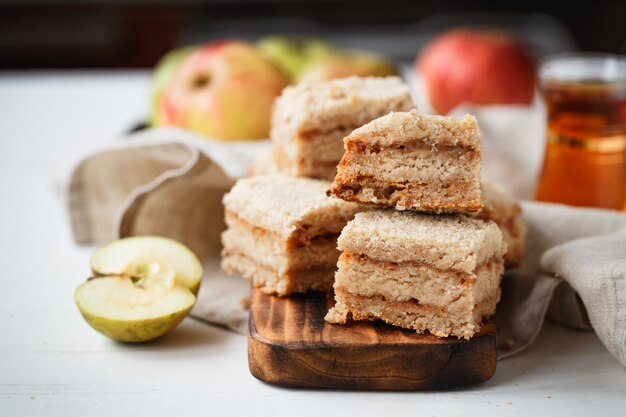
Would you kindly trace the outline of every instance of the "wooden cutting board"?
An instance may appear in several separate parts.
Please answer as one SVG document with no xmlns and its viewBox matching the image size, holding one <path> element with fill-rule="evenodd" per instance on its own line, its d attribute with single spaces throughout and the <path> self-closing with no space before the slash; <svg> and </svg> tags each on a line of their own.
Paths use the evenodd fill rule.
<svg viewBox="0 0 626 417">
<path fill-rule="evenodd" d="M 332 297 L 319 293 L 282 298 L 266 295 L 255 288 L 252 294 L 248 341 L 249 370 L 258 379 L 280 386 L 358 390 L 421 390 L 460 387 L 486 381 L 495 373 L 497 354 L 495 327 L 491 319 L 482 325 L 481 332 L 468 341 L 452 338 L 439 338 L 393 327 L 380 322 L 352 322 L 346 325 L 332 325 L 323 320 L 328 309 L 333 303 Z"/>
</svg>

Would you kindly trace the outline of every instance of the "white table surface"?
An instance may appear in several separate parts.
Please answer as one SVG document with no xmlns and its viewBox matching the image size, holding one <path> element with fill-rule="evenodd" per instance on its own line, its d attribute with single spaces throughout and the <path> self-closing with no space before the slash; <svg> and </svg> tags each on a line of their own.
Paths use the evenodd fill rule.
<svg viewBox="0 0 626 417">
<path fill-rule="evenodd" d="M 65 183 L 72 167 L 80 158 L 108 144 L 147 113 L 149 80 L 145 72 L 89 73 L 0 73 L 0 416 L 156 416 L 211 415 L 383 416 L 404 415 L 435 416 L 573 416 L 626 415 L 626 370 L 604 348 L 595 335 L 546 325 L 535 345 L 519 356 L 499 362 L 495 376 L 485 384 L 464 390 L 436 392 L 342 392 L 277 388 L 254 379 L 247 370 L 246 337 L 190 319 L 160 341 L 134 346 L 115 343 L 96 333 L 83 321 L 73 302 L 73 290 L 88 276 L 88 260 L 93 248 L 78 247 L 72 242 L 64 202 Z"/>
</svg>

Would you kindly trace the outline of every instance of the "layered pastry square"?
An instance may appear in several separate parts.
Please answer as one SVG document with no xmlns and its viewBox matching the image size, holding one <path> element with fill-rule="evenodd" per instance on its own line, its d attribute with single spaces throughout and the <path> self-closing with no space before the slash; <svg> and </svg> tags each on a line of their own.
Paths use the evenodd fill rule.
<svg viewBox="0 0 626 417">
<path fill-rule="evenodd" d="M 482 208 L 480 181 L 481 149 L 481 136 L 476 118 L 469 115 L 459 118 L 420 114 L 413 111 L 392 113 L 377 119 L 355 130 L 344 139 L 345 151 L 330 191 L 333 195 L 346 200 L 392 207 L 401 210 L 411 210 L 440 213 L 475 213 Z"/>
<path fill-rule="evenodd" d="M 241 275 L 251 280 L 254 286 L 262 288 L 263 292 L 284 295 L 312 290 L 331 291 L 339 252 L 336 248 L 336 242 L 341 230 L 359 209 L 359 205 L 327 197 L 325 193 L 330 184 L 326 181 L 277 175 L 264 175 L 239 180 L 223 199 L 227 229 L 222 234 L 222 268 L 228 273 Z"/>
<path fill-rule="evenodd" d="M 343 230 L 338 240 L 338 246 L 342 253 L 339 259 L 334 286 L 336 304 L 326 315 L 327 322 L 343 324 L 350 318 L 357 320 L 382 320 L 392 325 L 415 330 L 420 333 L 427 332 L 439 337 L 453 336 L 469 339 L 479 330 L 483 319 L 494 314 L 500 295 L 499 283 L 503 268 L 503 256 L 506 251 L 506 244 L 496 223 L 471 218 L 463 215 L 430 215 L 407 211 L 377 210 L 359 213 Z"/>
<path fill-rule="evenodd" d="M 511 195 L 506 192 L 496 183 L 483 179 L 481 183 L 483 199 L 483 207 L 476 216 L 478 218 L 495 222 L 500 228 L 507 245 L 507 251 L 505 255 L 505 267 L 515 267 L 519 265 L 523 259 L 525 251 L 525 244 L 526 226 L 521 216 L 522 209 L 517 200 Z"/>
<path fill-rule="evenodd" d="M 337 166 L 344 152 L 343 138 L 355 129 L 379 117 L 394 111 L 407 111 L 414 107 L 408 87 L 399 77 L 350 77 L 326 81 L 300 84 L 284 89 L 280 97 L 275 101 L 270 135 L 274 145 L 273 154 L 275 163 L 279 171 L 294 176 L 304 176 L 329 180 L 334 178 Z"/>
</svg>

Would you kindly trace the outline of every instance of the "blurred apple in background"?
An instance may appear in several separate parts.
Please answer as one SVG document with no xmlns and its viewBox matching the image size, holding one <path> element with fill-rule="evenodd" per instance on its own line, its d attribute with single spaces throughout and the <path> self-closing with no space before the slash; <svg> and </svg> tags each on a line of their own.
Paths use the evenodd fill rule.
<svg viewBox="0 0 626 417">
<path fill-rule="evenodd" d="M 174 73 L 184 58 L 198 48 L 194 46 L 188 46 L 175 49 L 169 52 L 160 59 L 156 65 L 153 73 L 152 84 L 152 91 L 151 124 L 157 124 L 158 120 L 163 118 L 159 114 L 160 105 L 163 93 L 166 86 Z"/>
<path fill-rule="evenodd" d="M 267 36 L 254 45 L 246 42 L 233 40 L 210 43 L 202 46 L 178 48 L 165 55 L 155 67 L 152 88 L 151 126 L 179 126 L 209 137 L 226 140 L 267 138 L 273 101 L 287 84 L 305 81 L 320 81 L 351 76 L 384 76 L 398 74 L 395 66 L 383 56 L 372 52 L 343 50 L 321 39 L 280 36 Z"/>
<path fill-rule="evenodd" d="M 257 44 L 260 50 L 276 63 L 293 82 L 307 65 L 320 59 L 338 55 L 341 51 L 331 44 L 321 39 L 313 38 L 304 38 L 274 35 L 260 39 Z"/>
<path fill-rule="evenodd" d="M 275 98 L 289 82 L 286 76 L 262 53 L 254 45 L 240 41 L 222 41 L 204 45 L 184 56 L 166 82 L 155 112 L 154 126 L 176 125 L 207 136 L 225 140 L 266 138 L 268 136 L 271 108 Z"/>
<path fill-rule="evenodd" d="M 384 76 L 398 74 L 395 66 L 387 59 L 379 54 L 367 51 L 351 50 L 343 50 L 321 39 L 315 38 L 303 38 L 284 36 L 269 36 L 258 41 L 259 48 L 279 66 L 289 77 L 293 83 L 304 82 L 322 81 L 351 76 Z"/>
<path fill-rule="evenodd" d="M 459 104 L 466 102 L 484 105 L 493 104 L 515 104 L 530 105 L 533 99 L 535 84 L 535 69 L 523 47 L 510 36 L 501 32 L 464 29 L 455 29 L 439 36 L 429 43 L 415 62 L 415 68 L 423 79 L 431 105 L 437 113 L 445 114 Z"/>
<path fill-rule="evenodd" d="M 346 51 L 340 54 L 329 56 L 315 60 L 305 67 L 296 78 L 297 82 L 305 82 L 321 81 L 352 76 L 381 76 L 396 75 L 397 71 L 394 65 L 384 57 L 376 53 L 361 51 Z"/>
</svg>

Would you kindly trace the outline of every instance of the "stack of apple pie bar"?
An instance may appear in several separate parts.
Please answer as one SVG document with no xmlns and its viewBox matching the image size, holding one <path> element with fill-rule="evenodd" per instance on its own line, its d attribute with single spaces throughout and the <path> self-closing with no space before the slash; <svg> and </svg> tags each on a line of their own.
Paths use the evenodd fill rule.
<svg viewBox="0 0 626 417">
<path fill-rule="evenodd" d="M 482 139 L 476 118 L 468 115 L 458 118 L 422 114 L 413 109 L 407 86 L 398 78 L 353 78 L 288 87 L 275 104 L 272 128 L 272 154 L 258 159 L 253 170 L 258 175 L 240 180 L 224 198 L 227 228 L 222 237 L 224 270 L 245 276 L 265 292 L 284 296 L 297 292 L 334 290 L 335 304 L 326 317 L 327 322 L 342 323 L 352 320 L 383 320 L 389 324 L 445 337 L 470 338 L 479 331 L 482 321 L 493 314 L 500 295 L 500 278 L 505 266 L 519 265 L 524 251 L 524 226 L 519 218 L 521 210 L 516 201 L 493 184 L 480 181 Z"/>
</svg>

